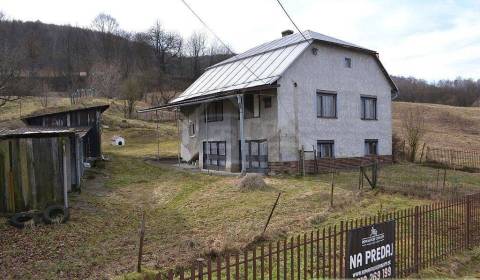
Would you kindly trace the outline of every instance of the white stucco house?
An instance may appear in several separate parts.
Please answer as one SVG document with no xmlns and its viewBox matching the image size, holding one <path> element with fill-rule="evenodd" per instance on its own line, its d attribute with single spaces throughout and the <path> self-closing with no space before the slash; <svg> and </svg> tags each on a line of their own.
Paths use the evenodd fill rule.
<svg viewBox="0 0 480 280">
<path fill-rule="evenodd" d="M 231 171 L 274 172 L 295 172 L 299 169 L 300 149 L 315 151 L 318 161 L 335 161 L 338 165 L 345 166 L 354 165 L 374 154 L 379 160 L 390 161 L 392 152 L 392 130 L 391 101 L 399 91 L 380 61 L 378 52 L 311 31 L 296 34 L 289 30 L 282 32 L 282 38 L 260 45 L 210 67 L 185 91 L 166 105 L 147 109 L 142 112 L 176 107 L 181 113 L 181 159 L 187 162 L 198 160 L 200 168 Z"/>
</svg>

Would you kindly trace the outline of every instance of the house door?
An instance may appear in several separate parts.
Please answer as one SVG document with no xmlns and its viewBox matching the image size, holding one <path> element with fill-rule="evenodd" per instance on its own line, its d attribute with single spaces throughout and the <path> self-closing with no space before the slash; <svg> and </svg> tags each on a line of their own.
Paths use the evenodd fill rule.
<svg viewBox="0 0 480 280">
<path fill-rule="evenodd" d="M 268 168 L 268 146 L 266 140 L 249 140 L 245 141 L 246 161 L 246 168 L 247 172 L 263 172 L 261 173 L 267 172 Z"/>
<path fill-rule="evenodd" d="M 204 169 L 225 170 L 226 164 L 226 141 L 210 141 L 208 143 L 203 141 L 203 163 Z"/>
</svg>

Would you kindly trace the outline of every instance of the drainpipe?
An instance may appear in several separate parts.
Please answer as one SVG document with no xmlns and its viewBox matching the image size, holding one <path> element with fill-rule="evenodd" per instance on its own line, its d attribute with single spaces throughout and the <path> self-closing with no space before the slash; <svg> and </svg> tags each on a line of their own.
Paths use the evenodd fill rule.
<svg viewBox="0 0 480 280">
<path fill-rule="evenodd" d="M 205 136 L 206 142 L 206 148 L 208 151 L 206 151 L 206 163 L 207 173 L 209 173 L 209 151 L 211 149 L 207 149 L 209 148 L 208 135 L 208 107 L 207 103 L 204 103 L 205 118 L 206 132 L 206 138 Z"/>
<path fill-rule="evenodd" d="M 242 175 L 246 175 L 246 156 L 244 148 L 245 148 L 244 127 L 244 96 L 243 94 L 241 95 L 237 95 L 237 101 L 239 108 L 240 118 L 240 122 L 239 126 L 240 130 L 240 145 L 241 161 L 242 165 L 241 171 Z"/>
</svg>

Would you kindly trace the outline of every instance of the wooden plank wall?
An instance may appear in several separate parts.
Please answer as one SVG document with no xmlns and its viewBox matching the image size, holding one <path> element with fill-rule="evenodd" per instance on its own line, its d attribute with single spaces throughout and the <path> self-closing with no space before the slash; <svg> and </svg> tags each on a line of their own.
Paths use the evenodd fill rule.
<svg viewBox="0 0 480 280">
<path fill-rule="evenodd" d="M 67 156 L 67 180 L 71 181 L 72 171 L 72 167 L 70 163 L 70 141 L 68 137 L 51 137 L 47 138 L 31 138 L 0 140 L 0 174 L 2 175 L 0 181 L 0 212 L 16 212 L 34 209 L 42 210 L 49 205 L 54 204 L 63 204 L 64 200 L 63 194 L 64 182 L 63 149 L 63 143 L 66 143 L 65 152 Z"/>
</svg>

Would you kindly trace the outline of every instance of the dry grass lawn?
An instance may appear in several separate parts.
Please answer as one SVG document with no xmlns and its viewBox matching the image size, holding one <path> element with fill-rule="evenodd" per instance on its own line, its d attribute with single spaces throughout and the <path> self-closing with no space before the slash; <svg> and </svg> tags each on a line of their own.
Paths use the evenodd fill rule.
<svg viewBox="0 0 480 280">
<path fill-rule="evenodd" d="M 157 154 L 157 132 L 153 123 L 131 120 L 124 122 L 119 110 L 114 108 L 105 113 L 104 151 L 109 160 L 88 172 L 82 193 L 71 195 L 71 220 L 66 224 L 51 226 L 41 225 L 31 229 L 19 230 L 6 225 L 5 219 L 0 218 L 0 279 L 96 279 L 111 278 L 133 270 L 137 252 L 139 217 L 142 210 L 146 211 L 145 265 L 151 269 L 185 264 L 196 257 L 228 250 L 238 250 L 250 244 L 262 230 L 278 191 L 283 193 L 266 234 L 271 240 L 336 223 L 341 220 L 367 216 L 427 203 L 436 198 L 401 195 L 388 187 L 406 184 L 426 184 L 435 178 L 437 171 L 429 167 L 407 164 L 402 164 L 381 168 L 380 183 L 387 191 L 357 190 L 358 172 L 343 172 L 338 175 L 334 195 L 334 208 L 329 206 L 330 186 L 330 175 L 300 177 L 282 176 L 265 178 L 269 188 L 258 191 L 243 191 L 236 188 L 239 178 L 188 172 L 145 160 Z M 177 155 L 177 127 L 171 123 L 161 123 L 160 128 L 160 152 L 163 157 L 173 157 Z M 457 172 L 448 175 L 448 184 L 458 186 L 467 191 L 475 191 L 480 182 L 480 174 Z M 109 145 L 112 135 L 120 135 L 126 138 L 126 147 L 116 147 Z M 14 110 L 0 112 L 0 118 L 9 119 Z M 395 105 L 395 110 L 407 106 L 403 104 Z"/>
</svg>

